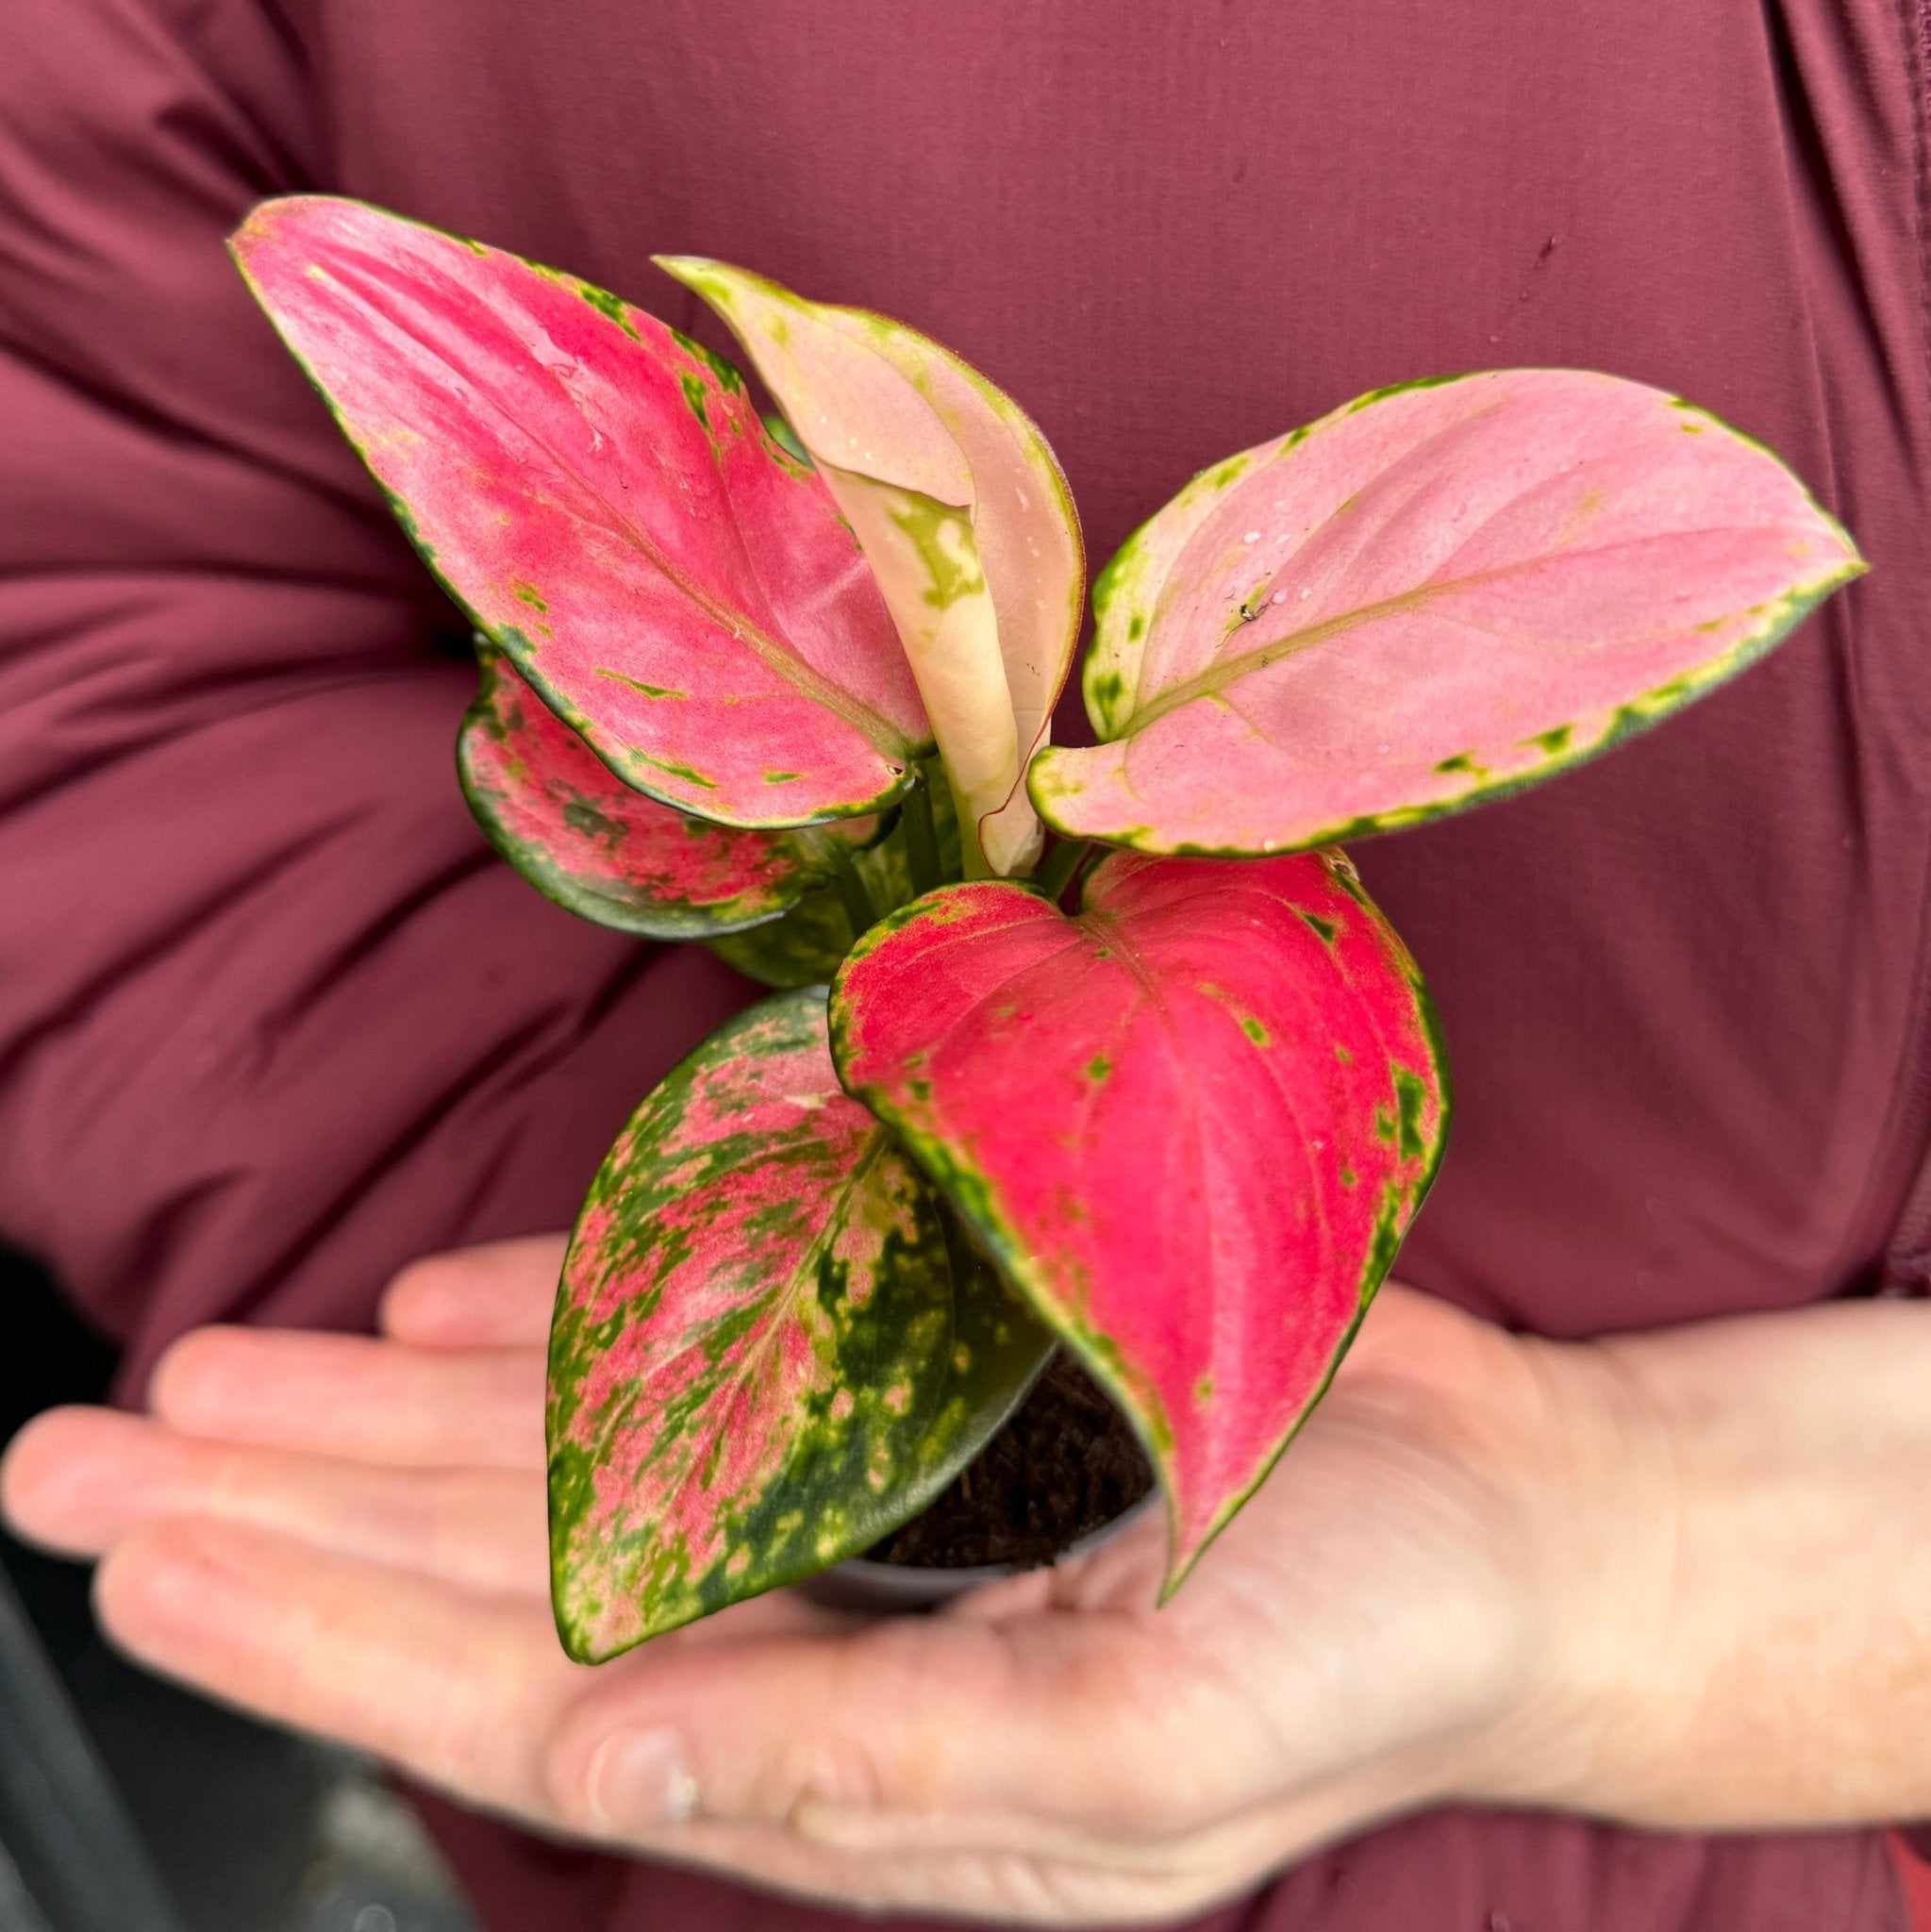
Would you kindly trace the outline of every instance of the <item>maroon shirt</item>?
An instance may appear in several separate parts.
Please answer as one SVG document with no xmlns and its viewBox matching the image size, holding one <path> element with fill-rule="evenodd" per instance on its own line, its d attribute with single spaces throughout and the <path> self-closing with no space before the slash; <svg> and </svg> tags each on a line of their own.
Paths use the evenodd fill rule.
<svg viewBox="0 0 1931 1932">
<path fill-rule="evenodd" d="M 1684 391 L 1784 453 L 1851 526 L 1874 570 L 1769 661 L 1658 732 L 1528 798 L 1358 848 L 1364 874 L 1423 961 L 1446 1023 L 1460 1107 L 1443 1177 L 1401 1262 L 1406 1276 L 1494 1318 L 1560 1336 L 1790 1306 L 1922 1273 L 1931 1198 L 1906 1208 L 1931 1128 L 1923 929 L 1931 845 L 1931 448 L 1923 0 L 12 0 L 0 82 L 0 1228 L 43 1253 L 142 1365 L 183 1325 L 222 1313 L 295 1324 L 361 1324 L 388 1270 L 424 1248 L 563 1223 L 623 1113 L 744 991 L 699 951 L 642 949 L 551 908 L 490 857 L 457 797 L 449 743 L 471 686 L 457 625 L 225 261 L 220 239 L 262 193 L 341 190 L 586 274 L 724 345 L 649 253 L 705 252 L 904 317 L 959 348 L 1035 413 L 1067 464 L 1097 559 L 1199 466 L 1382 382 L 1497 364 L 1588 364 Z M 1878 1840 L 1849 1833 L 1754 1840 L 1652 1837 L 1556 1819 L 1441 1813 L 1323 1854 L 1208 1925 L 1284 1932 L 1872 1932 L 1899 1919 Z M 492 1928 L 802 1928 L 837 1919 L 646 1866 L 552 1849 L 443 1817 Z"/>
</svg>

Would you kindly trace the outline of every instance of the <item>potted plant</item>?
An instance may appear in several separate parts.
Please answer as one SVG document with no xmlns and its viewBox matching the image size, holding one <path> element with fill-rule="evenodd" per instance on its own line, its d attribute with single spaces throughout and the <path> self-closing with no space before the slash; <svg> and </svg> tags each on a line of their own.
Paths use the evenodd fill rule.
<svg viewBox="0 0 1931 1932">
<path fill-rule="evenodd" d="M 777 991 L 724 1025 L 646 1096 L 590 1189 L 564 1266 L 552 1335 L 549 1411 L 555 1603 L 565 1647 L 591 1661 L 739 1599 L 817 1574 L 893 1537 L 974 1467 L 1060 1352 L 1061 1434 L 1097 1389 L 1142 1447 L 1167 1510 L 1169 1592 L 1262 1478 L 1323 1390 L 1434 1174 L 1449 1112 L 1442 1049 L 1416 968 L 1338 847 L 1538 783 L 1668 715 L 1768 649 L 1861 564 L 1849 539 L 1774 458 L 1694 407 L 1588 371 L 1508 370 L 1383 390 L 1204 472 L 1129 540 L 1098 578 L 1083 689 L 1095 745 L 1052 747 L 1047 729 L 1081 625 L 1083 557 L 1070 492 L 1039 430 L 986 378 L 917 332 L 707 260 L 664 261 L 732 330 L 779 412 L 762 420 L 736 371 L 647 315 L 578 280 L 346 200 L 300 196 L 263 204 L 235 240 L 241 267 L 440 579 L 476 624 L 483 683 L 458 746 L 463 787 L 498 850 L 559 904 L 641 936 L 706 940 Z"/>
</svg>

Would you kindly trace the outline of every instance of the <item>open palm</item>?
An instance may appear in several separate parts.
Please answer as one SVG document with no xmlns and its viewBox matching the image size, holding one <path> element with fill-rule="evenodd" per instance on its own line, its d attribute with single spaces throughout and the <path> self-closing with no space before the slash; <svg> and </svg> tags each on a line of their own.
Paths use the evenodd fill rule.
<svg viewBox="0 0 1931 1932">
<path fill-rule="evenodd" d="M 929 1617 L 862 1621 L 782 1591 L 591 1669 L 565 1660 L 549 1613 L 541 1428 L 543 1344 L 559 1242 L 508 1242 L 418 1263 L 390 1290 L 379 1339 L 210 1328 L 183 1339 L 157 1372 L 149 1419 L 88 1408 L 52 1411 L 18 1438 L 5 1464 L 5 1506 L 21 1531 L 58 1549 L 103 1557 L 97 1600 L 111 1634 L 151 1665 L 250 1708 L 359 1744 L 459 1796 L 542 1825 L 825 1898 L 1050 1924 L 1152 1920 L 1203 1906 L 1321 1841 L 1397 1809 L 1477 1790 L 1533 1690 L 1545 1634 L 1539 1604 L 1560 1527 L 1550 1520 L 1551 1463 L 1568 1453 L 1566 1352 L 1506 1336 L 1411 1290 L 1386 1288 L 1330 1394 L 1282 1462 L 1171 1605 L 1156 1610 L 1163 1529 L 1150 1515 L 1084 1559 L 983 1590 Z"/>
</svg>

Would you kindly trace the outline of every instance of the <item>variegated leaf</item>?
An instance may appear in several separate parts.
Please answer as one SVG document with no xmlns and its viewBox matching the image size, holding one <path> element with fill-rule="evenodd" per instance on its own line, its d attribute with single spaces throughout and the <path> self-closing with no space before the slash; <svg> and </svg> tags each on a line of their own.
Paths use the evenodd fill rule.
<svg viewBox="0 0 1931 1932">
<path fill-rule="evenodd" d="M 713 937 L 775 921 L 828 874 L 841 849 L 848 856 L 877 828 L 875 820 L 842 820 L 814 830 L 763 831 L 720 825 L 677 811 L 622 783 L 545 705 L 493 643 L 478 639 L 481 688 L 458 735 L 458 769 L 468 802 L 498 852 L 547 896 L 588 920 L 643 936 L 673 941 Z"/>
<path fill-rule="evenodd" d="M 1068 918 L 1033 888 L 991 881 L 946 888 L 910 905 L 859 941 L 833 986 L 834 1050 L 844 1084 L 902 1135 L 1002 1267 L 1135 1422 L 1161 1475 L 1170 1519 L 1170 1590 L 1254 1489 L 1322 1392 L 1432 1177 L 1446 1122 L 1445 1075 L 1428 1007 L 1411 960 L 1337 853 L 1239 863 L 1113 853 L 1090 876 L 1079 915 Z"/>
<path fill-rule="evenodd" d="M 1126 542 L 1095 587 L 1098 629 L 1084 678 L 1097 748 L 1045 750 L 1031 767 L 1030 792 L 1047 823 L 1064 832 L 1161 852 L 1271 853 L 1409 824 L 1536 782 L 1667 716 L 1767 651 L 1830 591 L 1864 568 L 1849 539 L 1775 458 L 1703 411 L 1644 386 L 1582 371 L 1509 370 L 1380 391 L 1204 473 Z"/>
<path fill-rule="evenodd" d="M 960 358 L 906 325 L 873 313 L 807 301 L 773 281 L 701 258 L 658 258 L 659 264 L 707 301 L 734 331 L 851 521 L 899 628 L 964 818 L 976 828 L 967 846 L 974 871 L 1024 872 L 1039 853 L 1040 830 L 1021 780 L 1026 759 L 1044 740 L 1078 631 L 1084 563 L 1076 515 L 1063 476 L 1040 432 L 1007 396 Z"/>
<path fill-rule="evenodd" d="M 548 1407 L 553 1574 L 558 1624 L 572 1657 L 590 1661 L 855 1554 L 924 1507 L 1005 1421 L 1047 1357 L 1052 1341 L 1024 1304 L 970 1252 L 940 1199 L 879 1122 L 840 1090 L 828 1055 L 824 994 L 807 990 L 769 999 L 726 1025 L 664 1080 L 625 1128 L 589 1193 L 569 1249 L 552 1332 Z"/>
<path fill-rule="evenodd" d="M 725 824 L 784 827 L 879 810 L 897 795 L 929 734 L 913 679 L 867 564 L 822 480 L 771 441 L 734 372 L 645 314 L 576 279 L 341 198 L 300 195 L 259 205 L 232 247 L 256 295 L 325 398 L 432 570 L 555 709 L 625 782 L 674 807 Z"/>
</svg>

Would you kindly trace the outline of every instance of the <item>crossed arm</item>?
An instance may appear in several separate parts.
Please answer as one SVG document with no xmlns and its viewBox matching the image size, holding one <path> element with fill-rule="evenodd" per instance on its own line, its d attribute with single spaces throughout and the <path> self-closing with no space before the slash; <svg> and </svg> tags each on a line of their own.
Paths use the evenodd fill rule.
<svg viewBox="0 0 1931 1932">
<path fill-rule="evenodd" d="M 1156 1613 L 1159 1524 L 1144 1521 L 1082 1562 L 1012 1580 L 926 1619 L 868 1624 L 774 1594 L 588 1671 L 561 1657 L 547 1609 L 541 1416 L 542 1344 L 558 1245 L 533 1240 L 420 1262 L 391 1287 L 379 1340 L 210 1328 L 179 1341 L 155 1377 L 152 1416 L 55 1410 L 17 1438 L 0 1473 L 10 1521 L 48 1547 L 102 1558 L 96 1595 L 108 1630 L 138 1657 L 241 1705 L 358 1743 L 471 1801 L 555 1829 L 832 1899 L 1058 1924 L 1174 1915 L 1238 1890 L 1316 1845 L 1394 1813 L 1447 1800 L 1556 1807 L 1663 1828 L 1773 1828 L 1931 1815 L 1931 1306 L 1838 1305 L 1579 1345 L 1517 1339 L 1410 1290 L 1386 1289 L 1322 1409 L 1174 1603 Z"/>
</svg>

